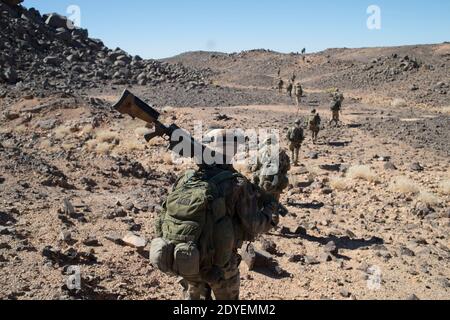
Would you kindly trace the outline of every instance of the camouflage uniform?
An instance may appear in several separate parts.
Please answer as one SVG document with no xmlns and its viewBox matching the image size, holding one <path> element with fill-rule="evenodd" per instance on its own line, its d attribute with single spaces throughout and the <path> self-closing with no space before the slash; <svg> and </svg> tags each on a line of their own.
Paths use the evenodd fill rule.
<svg viewBox="0 0 450 320">
<path fill-rule="evenodd" d="M 278 81 L 278 88 L 279 94 L 281 94 L 284 86 L 284 81 L 280 78 Z"/>
<path fill-rule="evenodd" d="M 321 119 L 319 114 L 315 111 L 317 110 L 312 110 L 311 114 L 308 120 L 308 127 L 312 134 L 312 139 L 314 144 L 316 144 L 320 130 Z"/>
<path fill-rule="evenodd" d="M 292 154 L 292 160 L 295 166 L 298 166 L 299 154 L 302 142 L 304 141 L 304 134 L 303 130 L 300 126 L 302 121 L 298 120 L 295 122 L 296 126 L 289 129 L 287 134 L 287 138 L 289 142 L 289 148 Z"/>
<path fill-rule="evenodd" d="M 276 155 L 279 159 L 274 159 L 272 155 L 271 144 L 266 144 L 259 151 L 257 164 L 250 169 L 253 174 L 253 183 L 259 186 L 262 190 L 270 195 L 278 201 L 284 189 L 288 187 L 289 181 L 287 174 L 291 167 L 290 163 L 290 159 L 285 150 L 280 150 L 278 155 Z M 267 171 L 273 164 L 277 165 L 277 171 L 274 175 L 272 171 Z"/>
<path fill-rule="evenodd" d="M 294 93 L 296 98 L 296 102 L 297 106 L 300 106 L 301 99 L 303 95 L 303 89 L 300 83 L 297 83 L 294 89 Z"/>
<path fill-rule="evenodd" d="M 337 92 L 333 94 L 333 100 L 330 108 L 332 112 L 332 118 L 330 121 L 330 125 L 334 122 L 336 126 L 339 124 L 340 120 L 340 114 L 342 106 L 342 102 L 344 101 L 344 97 L 343 94 L 338 91 Z"/>
<path fill-rule="evenodd" d="M 239 266 L 242 259 L 236 251 L 243 246 L 244 241 L 254 241 L 257 235 L 268 232 L 273 226 L 273 222 L 277 220 L 277 216 L 276 211 L 271 202 L 261 203 L 258 198 L 258 191 L 252 183 L 243 177 L 239 177 L 232 180 L 227 180 L 220 184 L 221 189 L 224 191 L 227 213 L 233 220 L 234 230 L 234 246 L 229 263 L 221 270 L 223 277 L 218 281 L 212 282 L 201 278 L 200 275 L 192 278 L 183 280 L 184 285 L 185 298 L 191 300 L 208 299 L 211 290 L 217 300 L 239 300 L 240 278 Z M 224 170 L 224 167 L 228 170 L 235 172 L 232 166 L 218 166 L 209 168 L 205 171 L 208 176 L 214 176 Z"/>
<path fill-rule="evenodd" d="M 290 98 L 291 96 L 292 98 L 293 85 L 292 81 L 291 83 L 290 81 L 287 87 L 287 92 Z"/>
</svg>

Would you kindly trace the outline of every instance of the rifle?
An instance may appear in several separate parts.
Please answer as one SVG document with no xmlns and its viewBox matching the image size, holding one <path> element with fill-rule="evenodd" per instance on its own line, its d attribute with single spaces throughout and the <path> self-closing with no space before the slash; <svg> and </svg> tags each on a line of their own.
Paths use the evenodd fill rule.
<svg viewBox="0 0 450 320">
<path fill-rule="evenodd" d="M 146 123 L 154 125 L 154 132 L 143 135 L 147 143 L 157 137 L 161 137 L 170 143 L 169 144 L 168 149 L 174 151 L 175 146 L 182 142 L 190 143 L 190 148 L 186 148 L 191 151 L 187 154 L 182 153 L 187 150 L 185 149 L 179 150 L 178 154 L 183 157 L 193 158 L 199 161 L 195 163 L 200 164 L 202 159 L 196 159 L 196 151 L 202 151 L 197 155 L 202 156 L 206 148 L 207 147 L 199 143 L 188 133 L 175 124 L 167 126 L 160 122 L 159 119 L 161 115 L 158 111 L 134 95 L 130 91 L 125 90 L 118 102 L 113 105 L 113 108 L 122 114 L 126 114 L 130 116 L 134 119 L 137 118 L 146 122 Z M 176 134 L 177 139 L 174 138 Z"/>
<path fill-rule="evenodd" d="M 146 122 L 146 123 L 154 125 L 154 132 L 144 135 L 145 140 L 148 142 L 157 137 L 161 137 L 169 141 L 169 150 L 173 150 L 184 138 L 191 144 L 190 153 L 186 154 L 181 153 L 185 150 L 180 150 L 179 155 L 185 157 L 194 158 L 200 167 L 205 166 L 202 161 L 202 159 L 197 159 L 195 150 L 200 150 L 203 152 L 198 156 L 202 156 L 207 147 L 197 141 L 188 133 L 175 124 L 167 126 L 160 122 L 159 119 L 161 115 L 158 111 L 134 95 L 130 91 L 125 90 L 118 102 L 111 107 L 119 112 L 130 116 L 134 119 L 137 118 Z M 284 218 L 288 213 L 288 210 L 273 197 L 273 196 L 262 190 L 258 190 L 261 196 L 261 199 L 264 204 L 273 203 L 278 204 L 278 214 Z M 177 134 L 178 140 L 174 139 L 174 134 Z M 219 158 L 222 155 L 218 154 Z"/>
</svg>

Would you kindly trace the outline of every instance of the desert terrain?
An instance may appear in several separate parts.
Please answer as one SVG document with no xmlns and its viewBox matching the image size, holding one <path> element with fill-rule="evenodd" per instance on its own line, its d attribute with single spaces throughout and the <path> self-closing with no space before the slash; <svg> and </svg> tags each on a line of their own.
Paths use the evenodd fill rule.
<svg viewBox="0 0 450 320">
<path fill-rule="evenodd" d="M 314 145 L 309 136 L 302 147 L 300 165 L 289 172 L 290 185 L 282 197 L 282 202 L 289 210 L 289 215 L 281 220 L 280 227 L 257 240 L 255 246 L 268 249 L 283 272 L 268 269 L 249 271 L 245 263 L 241 264 L 241 299 L 381 299 L 431 299 L 448 300 L 450 296 L 450 43 L 386 48 L 332 49 L 304 56 L 257 50 L 231 54 L 207 52 L 193 52 L 162 60 L 147 60 L 118 49 L 109 49 L 99 40 L 90 38 L 86 29 L 67 30 L 63 17 L 0 2 L 0 299 L 119 299 L 182 299 L 182 290 L 176 279 L 160 273 L 148 261 L 148 244 L 154 236 L 153 224 L 174 181 L 186 169 L 194 166 L 188 161 L 176 163 L 162 138 L 147 144 L 142 136 L 148 131 L 143 122 L 122 116 L 110 107 L 127 88 L 162 112 L 162 122 L 192 130 L 195 121 L 202 120 L 206 128 L 277 128 L 283 137 L 296 118 L 306 118 L 314 107 L 320 112 L 323 122 L 318 144 Z M 306 90 L 299 110 L 291 98 L 275 90 L 278 69 L 286 81 L 294 72 Z M 345 95 L 341 126 L 328 126 L 330 93 L 338 87 Z M 82 285 L 80 290 L 70 290 L 66 283 L 71 266 L 79 267 Z M 236 167 L 247 175 L 246 167 Z"/>
</svg>

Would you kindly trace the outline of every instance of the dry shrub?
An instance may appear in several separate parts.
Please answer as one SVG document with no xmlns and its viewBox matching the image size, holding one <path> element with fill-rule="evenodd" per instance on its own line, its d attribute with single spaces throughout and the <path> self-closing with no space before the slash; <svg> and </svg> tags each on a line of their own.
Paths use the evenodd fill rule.
<svg viewBox="0 0 450 320">
<path fill-rule="evenodd" d="M 332 177 L 329 182 L 331 187 L 336 190 L 340 191 L 344 191 L 349 189 L 352 186 L 351 181 L 349 178 L 339 177 Z"/>
<path fill-rule="evenodd" d="M 442 108 L 442 112 L 446 114 L 450 114 L 450 106 L 447 106 Z"/>
<path fill-rule="evenodd" d="M 170 106 L 166 106 L 162 108 L 162 112 L 165 113 L 173 113 L 175 110 L 175 108 Z"/>
<path fill-rule="evenodd" d="M 150 129 L 143 127 L 139 127 L 134 130 L 134 132 L 137 138 L 141 138 L 146 134 L 150 133 L 151 131 Z"/>
<path fill-rule="evenodd" d="M 66 143 L 62 143 L 61 146 L 61 148 L 65 150 L 66 151 L 72 150 L 72 149 L 76 148 L 76 144 L 72 143 L 64 142 Z"/>
<path fill-rule="evenodd" d="M 417 199 L 421 202 L 430 205 L 436 205 L 440 203 L 441 201 L 436 195 L 427 191 L 421 191 Z"/>
<path fill-rule="evenodd" d="M 321 172 L 320 168 L 313 166 L 307 166 L 306 169 L 308 172 L 308 181 L 312 182 L 313 181 L 321 174 Z"/>
<path fill-rule="evenodd" d="M 83 135 L 87 135 L 92 133 L 94 129 L 92 126 L 93 125 L 87 124 L 89 125 L 85 125 L 80 131 L 80 134 Z"/>
<path fill-rule="evenodd" d="M 145 145 L 135 140 L 125 140 L 124 142 L 123 140 L 117 148 L 117 152 L 120 153 L 126 153 L 136 151 L 141 151 L 145 150 Z"/>
<path fill-rule="evenodd" d="M 392 107 L 399 108 L 406 107 L 407 105 L 407 101 L 405 99 L 399 98 L 397 98 L 393 100 L 391 104 Z"/>
<path fill-rule="evenodd" d="M 98 154 L 109 154 L 114 147 L 115 146 L 111 144 L 106 142 L 100 142 L 102 143 L 98 143 L 95 148 L 95 152 Z"/>
<path fill-rule="evenodd" d="M 20 125 L 14 128 L 14 132 L 19 133 L 17 134 L 22 134 L 27 132 L 28 130 L 28 128 L 24 125 Z"/>
<path fill-rule="evenodd" d="M 173 155 L 170 153 L 165 153 L 163 156 L 163 163 L 167 164 L 168 165 L 173 165 Z"/>
<path fill-rule="evenodd" d="M 445 180 L 447 181 L 442 181 L 439 185 L 439 192 L 444 195 L 450 195 L 450 180 Z"/>
<path fill-rule="evenodd" d="M 96 133 L 95 137 L 98 143 L 109 143 L 111 144 L 120 141 L 119 136 L 117 132 L 109 131 L 100 131 Z"/>
<path fill-rule="evenodd" d="M 392 191 L 403 194 L 418 194 L 420 191 L 420 187 L 413 181 L 407 178 L 403 177 L 398 177 L 392 182 L 391 187 Z"/>
<path fill-rule="evenodd" d="M 58 139 L 62 139 L 66 137 L 72 133 L 71 128 L 67 126 L 62 125 L 58 127 L 54 130 L 55 137 Z"/>
<path fill-rule="evenodd" d="M 166 140 L 162 139 L 164 138 L 159 137 L 155 137 L 155 138 L 149 141 L 148 144 L 151 146 L 166 146 L 167 144 Z"/>
<path fill-rule="evenodd" d="M 347 176 L 347 177 L 351 179 L 356 179 L 365 180 L 371 182 L 378 182 L 379 180 L 377 174 L 374 172 L 372 170 L 369 166 L 359 165 L 351 167 L 348 171 Z"/>
<path fill-rule="evenodd" d="M 53 147 L 52 142 L 51 144 L 50 140 L 46 139 L 40 142 L 39 147 L 40 149 L 47 150 Z"/>
<path fill-rule="evenodd" d="M 86 142 L 86 149 L 89 151 L 94 151 L 98 144 L 99 143 L 95 140 L 90 140 Z"/>
</svg>

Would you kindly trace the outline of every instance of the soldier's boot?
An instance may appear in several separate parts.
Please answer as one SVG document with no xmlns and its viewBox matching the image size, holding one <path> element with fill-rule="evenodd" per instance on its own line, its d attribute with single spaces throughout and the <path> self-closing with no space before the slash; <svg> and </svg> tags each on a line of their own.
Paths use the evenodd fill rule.
<svg viewBox="0 0 450 320">
<path fill-rule="evenodd" d="M 236 274 L 232 277 L 228 279 L 221 281 L 218 283 L 211 286 L 214 293 L 215 299 L 221 301 L 235 301 L 239 300 L 240 292 L 240 275 L 239 270 L 236 270 Z"/>
<path fill-rule="evenodd" d="M 184 289 L 184 296 L 185 300 L 192 301 L 206 300 L 210 300 L 211 298 L 211 292 L 209 286 L 207 286 L 207 284 L 200 282 L 192 282 L 186 281 L 181 283 Z"/>
<path fill-rule="evenodd" d="M 239 266 L 242 260 L 241 256 L 234 253 L 229 263 L 224 271 L 224 275 L 222 280 L 216 283 L 211 283 L 210 286 L 214 294 L 215 299 L 220 301 L 233 300 L 239 300 L 240 290 L 240 275 Z"/>
</svg>

